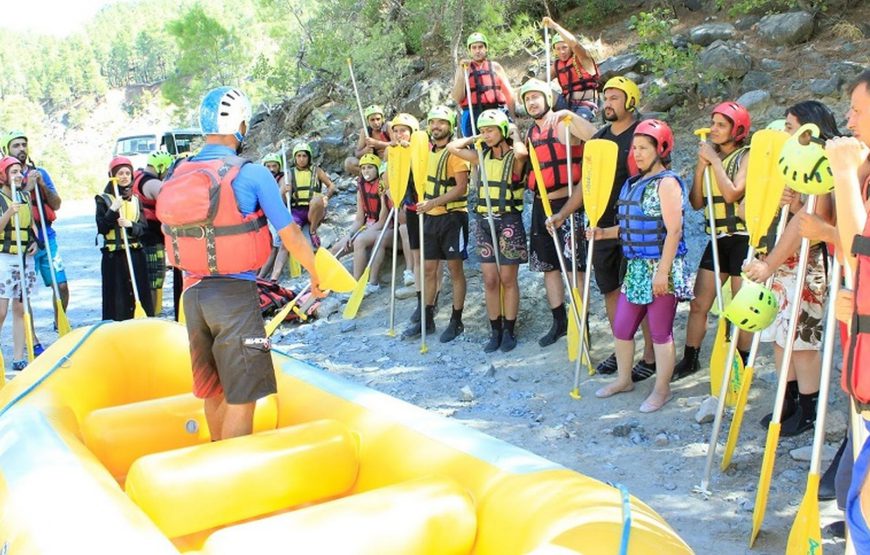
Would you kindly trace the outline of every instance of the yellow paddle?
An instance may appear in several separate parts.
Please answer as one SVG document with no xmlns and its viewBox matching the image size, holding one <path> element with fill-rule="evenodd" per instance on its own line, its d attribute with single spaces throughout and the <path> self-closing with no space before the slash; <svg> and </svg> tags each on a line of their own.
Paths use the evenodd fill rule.
<svg viewBox="0 0 870 555">
<path fill-rule="evenodd" d="M 572 254 L 571 261 L 571 302 L 576 304 L 581 313 L 585 313 L 580 305 L 580 295 L 577 285 L 577 268 L 575 222 L 573 214 L 568 217 L 570 242 Z M 578 346 L 581 341 L 586 342 L 586 337 L 581 336 L 580 329 L 581 324 L 573 319 L 569 319 L 568 324 L 567 338 L 568 360 L 576 362 L 576 373 L 578 373 L 581 362 L 578 356 Z M 566 158 L 566 174 L 568 185 L 568 194 L 570 198 L 573 194 L 572 157 L 570 128 L 571 116 L 566 116 L 563 120 L 565 132 Z M 591 364 L 587 357 L 587 367 L 590 374 L 593 372 Z"/>
<path fill-rule="evenodd" d="M 389 228 L 391 220 L 396 212 L 395 208 L 389 211 L 388 216 L 372 250 L 367 264 L 363 273 L 357 281 L 350 297 L 343 312 L 343 319 L 353 319 L 357 314 L 361 303 L 365 295 L 366 286 L 370 278 L 370 273 L 372 265 L 386 232 Z"/>
<path fill-rule="evenodd" d="M 62 336 L 71 331 L 71 327 L 62 303 L 56 272 L 54 256 L 48 239 L 47 224 L 39 184 L 35 183 L 34 189 L 42 234 L 43 240 L 45 244 L 46 253 L 49 264 L 50 275 L 54 298 L 58 334 Z M 38 170 L 35 167 L 30 170 L 39 176 Z"/>
<path fill-rule="evenodd" d="M 336 257 L 324 248 L 318 248 L 315 254 L 315 266 L 319 282 L 319 286 L 322 291 L 350 292 L 356 283 L 352 276 Z M 305 288 L 280 310 L 265 326 L 267 336 L 271 336 L 297 304 L 299 300 L 311 287 L 310 282 Z"/>
<path fill-rule="evenodd" d="M 185 326 L 186 324 L 186 317 L 184 312 L 183 299 L 183 291 L 179 298 L 178 309 L 178 318 L 177 320 L 179 324 Z"/>
<path fill-rule="evenodd" d="M 428 178 L 428 165 L 430 153 L 428 132 L 419 130 L 412 133 L 410 144 L 410 160 L 416 194 L 418 201 L 424 199 L 425 189 L 425 184 Z M 420 260 L 420 276 L 421 316 L 420 320 L 421 332 L 421 340 L 420 351 L 422 355 L 429 351 L 426 342 L 426 328 L 425 307 L 426 303 L 425 286 L 424 224 L 424 213 L 418 211 L 418 225 Z"/>
<path fill-rule="evenodd" d="M 23 305 L 24 322 L 27 356 L 29 362 L 34 361 L 34 343 L 32 321 L 32 316 L 26 286 L 25 263 L 25 256 L 24 247 L 21 242 L 20 218 L 17 211 L 13 216 L 16 239 L 16 247 L 19 260 L 19 283 L 21 290 L 21 301 Z M 20 198 L 21 191 L 17 191 L 19 197 L 18 201 L 25 205 L 30 201 Z M 12 184 L 13 194 L 16 193 L 14 184 Z"/>
<path fill-rule="evenodd" d="M 779 208 L 779 202 L 785 186 L 778 165 L 778 160 L 783 146 L 788 138 L 788 133 L 769 129 L 757 131 L 753 136 L 748 161 L 747 188 L 745 198 L 745 219 L 750 236 L 749 241 L 752 246 L 757 248 L 763 236 L 771 225 L 779 210 L 780 214 L 779 223 L 776 234 L 776 241 L 781 237 L 787 221 L 788 207 Z M 760 334 L 756 333 L 753 337 L 752 344 L 746 366 L 740 380 L 737 399 L 720 468 L 724 471 L 729 466 L 738 439 L 750 387 L 754 373 L 754 364 L 760 344 Z M 765 286 L 770 287 L 772 277 Z"/>
<path fill-rule="evenodd" d="M 387 151 L 387 173 L 389 190 L 392 201 L 397 210 L 401 205 L 407 189 L 411 168 L 410 148 L 401 146 L 388 146 Z M 395 287 L 397 267 L 398 231 L 398 217 L 393 220 L 393 239 L 390 308 L 388 336 L 395 337 Z"/>
<path fill-rule="evenodd" d="M 618 148 L 616 142 L 600 139 L 594 139 L 587 142 L 584 147 L 582 188 L 584 205 L 590 228 L 595 228 L 608 203 L 615 175 L 618 155 Z M 585 341 L 587 330 L 587 317 L 590 288 L 590 277 L 593 270 L 592 265 L 594 246 L 594 235 L 588 242 L 586 265 L 583 288 L 583 295 L 581 304 L 580 335 Z M 579 384 L 580 374 L 578 365 L 575 369 L 574 383 L 570 395 L 575 398 L 579 398 Z M 590 364 L 589 375 L 593 373 Z"/>
<path fill-rule="evenodd" d="M 146 318 L 147 316 L 141 304 L 136 278 L 134 270 L 126 228 L 119 225 L 119 227 L 124 247 L 126 260 L 134 298 L 134 318 L 139 319 Z M 116 198 L 121 199 L 118 189 L 118 179 L 113 177 L 109 179 L 112 184 L 114 193 Z M 123 198 L 120 210 L 123 215 L 127 216 L 124 203 Z"/>
</svg>

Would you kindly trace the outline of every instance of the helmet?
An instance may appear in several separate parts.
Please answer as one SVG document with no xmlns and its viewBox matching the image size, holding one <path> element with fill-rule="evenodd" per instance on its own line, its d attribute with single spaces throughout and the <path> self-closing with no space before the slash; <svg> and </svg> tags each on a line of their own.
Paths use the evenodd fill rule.
<svg viewBox="0 0 870 555">
<path fill-rule="evenodd" d="M 233 87 L 224 86 L 213 89 L 205 95 L 200 105 L 199 114 L 200 126 L 203 134 L 234 135 L 237 140 L 241 142 L 244 137 L 240 132 L 239 128 L 242 122 L 247 122 L 251 119 L 252 111 L 250 101 L 244 93 Z"/>
<path fill-rule="evenodd" d="M 778 119 L 769 123 L 766 127 L 766 129 L 769 129 L 781 131 L 785 131 L 786 119 Z"/>
<path fill-rule="evenodd" d="M 381 159 L 377 155 L 369 153 L 362 156 L 359 161 L 359 166 L 368 165 L 372 165 L 379 169 L 381 163 Z"/>
<path fill-rule="evenodd" d="M 168 152 L 162 151 L 157 151 L 148 156 L 147 164 L 155 169 L 161 175 L 168 170 L 173 161 L 173 157 Z"/>
<path fill-rule="evenodd" d="M 2 144 L 0 150 L 8 154 L 9 145 L 13 140 L 21 138 L 27 139 L 27 135 L 23 131 L 19 130 L 13 130 L 4 135 L 2 140 Z"/>
<path fill-rule="evenodd" d="M 449 122 L 451 131 L 456 127 L 456 115 L 455 111 L 443 105 L 438 105 L 429 110 L 427 114 L 427 124 L 433 119 L 441 119 Z"/>
<path fill-rule="evenodd" d="M 370 116 L 377 114 L 384 116 L 384 111 L 382 107 L 377 105 L 368 105 L 364 110 L 364 117 L 366 122 Z"/>
<path fill-rule="evenodd" d="M 292 155 L 294 158 L 300 152 L 306 152 L 310 159 L 312 156 L 312 149 L 310 145 L 306 142 L 301 142 L 294 146 L 292 151 Z"/>
<path fill-rule="evenodd" d="M 270 153 L 261 160 L 264 165 L 268 163 L 274 163 L 278 165 L 279 171 L 283 171 L 283 163 L 282 156 L 276 153 Z"/>
<path fill-rule="evenodd" d="M 608 80 L 603 87 L 602 91 L 612 88 L 620 90 L 626 95 L 625 109 L 631 111 L 637 111 L 641 95 L 638 85 L 633 81 L 625 77 L 617 76 Z"/>
<path fill-rule="evenodd" d="M 834 187 L 833 177 L 823 145 L 819 139 L 820 131 L 816 124 L 809 123 L 801 126 L 786 142 L 782 149 L 779 161 L 779 166 L 787 185 L 794 190 L 803 194 L 824 194 L 830 192 Z M 809 145 L 801 145 L 799 138 L 808 130 L 813 135 Z"/>
<path fill-rule="evenodd" d="M 549 85 L 535 78 L 531 78 L 524 83 L 520 88 L 520 93 L 519 91 L 520 99 L 525 107 L 525 95 L 534 91 L 542 93 L 544 95 L 548 108 L 552 107 L 552 90 Z"/>
<path fill-rule="evenodd" d="M 472 44 L 477 43 L 482 43 L 486 46 L 488 46 L 488 42 L 486 36 L 479 32 L 474 32 L 468 36 L 466 43 L 466 47 L 470 48 Z"/>
<path fill-rule="evenodd" d="M 392 130 L 395 126 L 400 125 L 404 125 L 410 128 L 412 132 L 419 130 L 419 123 L 417 119 L 413 116 L 407 113 L 398 113 L 393 119 L 390 123 L 390 129 Z"/>
<path fill-rule="evenodd" d="M 122 156 L 116 156 L 110 161 L 109 168 L 109 177 L 113 177 L 118 169 L 123 166 L 128 166 L 132 172 L 134 168 L 132 163 L 129 158 Z"/>
<path fill-rule="evenodd" d="M 736 142 L 740 142 L 748 136 L 751 123 L 750 115 L 746 108 L 735 102 L 728 101 L 720 104 L 713 108 L 712 114 L 719 114 L 725 117 L 732 123 L 731 138 Z"/>
<path fill-rule="evenodd" d="M 740 289 L 725 309 L 724 316 L 737 327 L 748 332 L 757 332 L 766 328 L 774 321 L 779 309 L 778 302 L 772 291 L 763 285 L 744 278 Z"/>
<path fill-rule="evenodd" d="M 556 33 L 554 37 L 551 40 L 551 46 L 555 48 L 555 45 L 559 43 L 566 42 L 562 35 L 558 33 Z"/>
<path fill-rule="evenodd" d="M 484 111 L 478 116 L 477 123 L 477 128 L 478 130 L 483 127 L 493 126 L 498 127 L 501 129 L 502 136 L 506 138 L 508 136 L 509 122 L 507 115 L 502 111 L 498 109 L 489 109 Z"/>
<path fill-rule="evenodd" d="M 0 159 L 0 183 L 7 184 L 7 172 L 12 166 L 16 164 L 21 165 L 21 161 L 16 158 L 11 156 L 6 156 Z"/>
<path fill-rule="evenodd" d="M 657 145 L 657 153 L 660 158 L 667 158 L 672 151 L 674 144 L 674 136 L 672 131 L 666 123 L 656 119 L 642 120 L 636 128 L 634 132 L 634 136 L 641 135 L 649 136 L 654 139 Z"/>
</svg>

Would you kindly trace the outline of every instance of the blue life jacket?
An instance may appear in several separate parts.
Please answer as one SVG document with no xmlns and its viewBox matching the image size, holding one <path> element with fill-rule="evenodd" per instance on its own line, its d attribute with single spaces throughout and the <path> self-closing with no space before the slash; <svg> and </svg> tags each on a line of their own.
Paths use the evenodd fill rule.
<svg viewBox="0 0 870 555">
<path fill-rule="evenodd" d="M 680 185 L 683 199 L 686 199 L 686 188 L 681 178 L 670 169 L 651 176 L 635 176 L 627 179 L 621 190 L 617 204 L 617 219 L 619 226 L 619 237 L 625 258 L 660 259 L 667 232 L 662 216 L 651 216 L 644 213 L 642 206 L 643 197 L 647 187 L 657 187 L 661 180 L 668 177 L 676 179 Z M 686 255 L 687 248 L 683 237 L 681 237 L 677 250 L 676 256 Z"/>
</svg>

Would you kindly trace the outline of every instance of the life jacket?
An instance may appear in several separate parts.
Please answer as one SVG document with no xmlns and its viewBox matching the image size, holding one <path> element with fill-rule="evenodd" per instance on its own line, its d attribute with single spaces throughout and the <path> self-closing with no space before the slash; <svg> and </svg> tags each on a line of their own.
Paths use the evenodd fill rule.
<svg viewBox="0 0 870 555">
<path fill-rule="evenodd" d="M 378 140 L 384 142 L 390 142 L 389 136 L 387 132 L 387 127 L 385 123 L 381 128 L 377 129 L 372 128 L 367 126 L 368 135 L 373 139 Z"/>
<path fill-rule="evenodd" d="M 514 180 L 513 169 L 515 156 L 513 150 L 508 150 L 503 158 L 497 159 L 492 156 L 492 149 L 487 149 L 484 153 L 484 163 L 491 206 L 493 214 L 521 213 L 523 209 L 523 199 L 524 187 L 522 183 Z M 487 214 L 486 195 L 486 190 L 481 182 L 478 187 L 478 199 L 476 212 Z"/>
<path fill-rule="evenodd" d="M 119 218 L 124 218 L 132 222 L 138 221 L 140 213 L 140 205 L 138 197 L 134 195 L 128 200 L 123 200 L 119 212 Z M 104 249 L 111 252 L 124 250 L 123 238 L 120 231 L 121 227 L 117 224 L 104 235 Z M 140 248 L 141 244 L 138 240 L 131 237 L 128 230 L 127 235 L 129 248 Z M 99 196 L 103 198 L 107 206 L 111 206 L 115 200 L 114 196 L 107 193 L 103 193 Z"/>
<path fill-rule="evenodd" d="M 657 187 L 662 179 L 669 177 L 675 178 L 680 185 L 684 201 L 686 196 L 686 188 L 681 178 L 672 170 L 666 170 L 655 175 L 647 177 L 638 176 L 629 178 L 623 186 L 617 204 L 617 219 L 619 227 L 619 237 L 625 258 L 660 259 L 667 232 L 662 215 L 648 215 L 643 209 L 644 194 L 648 187 Z M 675 255 L 682 256 L 686 254 L 687 248 L 682 235 Z"/>
<path fill-rule="evenodd" d="M 469 86 L 471 103 L 475 110 L 476 115 L 480 110 L 494 108 L 506 105 L 507 101 L 502 89 L 502 85 L 492 68 L 492 61 L 486 60 L 481 63 L 471 62 L 469 66 Z M 469 98 L 464 98 L 460 103 L 460 107 L 464 108 L 468 107 Z"/>
<path fill-rule="evenodd" d="M 531 140 L 532 145 L 535 149 L 547 191 L 559 190 L 568 187 L 567 162 L 567 147 L 557 139 L 555 127 L 548 128 L 546 132 L 542 132 L 536 123 L 527 131 L 527 139 Z M 571 170 L 573 185 L 580 183 L 581 177 L 581 165 L 583 154 L 583 144 L 571 146 L 572 165 Z M 529 171 L 528 186 L 531 191 L 536 191 L 536 178 L 534 172 Z"/>
<path fill-rule="evenodd" d="M 555 73 L 561 87 L 562 93 L 567 99 L 572 93 L 579 92 L 583 92 L 589 90 L 598 91 L 601 85 L 598 74 L 597 65 L 595 74 L 588 73 L 577 60 L 576 55 L 572 55 L 566 62 L 556 58 L 554 65 Z"/>
<path fill-rule="evenodd" d="M 713 213 L 715 218 L 717 235 L 731 235 L 738 232 L 746 232 L 745 222 L 736 214 L 737 202 L 727 203 L 723 197 L 714 174 L 710 171 L 710 178 L 713 200 Z M 737 149 L 723 159 L 722 163 L 729 178 L 733 180 L 738 172 L 740 163 L 744 154 L 748 152 L 749 146 L 744 146 Z M 705 226 L 706 234 L 710 234 L 709 223 Z"/>
<path fill-rule="evenodd" d="M 317 167 L 310 167 L 304 170 L 300 170 L 294 167 L 289 171 L 290 182 L 292 187 L 291 200 L 291 206 L 294 208 L 307 208 L 314 194 L 321 192 L 321 186 L 319 181 L 316 176 L 317 172 Z"/>
<path fill-rule="evenodd" d="M 454 176 L 448 177 L 447 166 L 450 155 L 446 148 L 437 151 L 433 149 L 429 154 L 428 163 L 427 180 L 424 191 L 424 200 L 428 200 L 436 198 L 448 192 L 452 187 L 456 186 L 456 181 Z M 437 207 L 428 212 L 429 215 L 438 215 L 447 212 L 467 210 L 467 193 L 461 197 L 442 206 Z"/>
<path fill-rule="evenodd" d="M 16 237 L 20 240 L 22 250 L 26 251 L 30 244 L 34 239 L 32 231 L 33 218 L 32 216 L 33 212 L 30 203 L 24 203 L 18 211 L 19 225 L 19 232 L 16 236 L 15 218 L 11 217 L 2 230 L 0 230 L 0 252 L 8 254 L 18 254 Z M 0 214 L 5 213 L 14 201 L 1 192 L 0 195 Z"/>
<path fill-rule="evenodd" d="M 132 185 L 133 189 L 133 193 L 138 199 L 145 219 L 150 222 L 158 221 L 156 214 L 156 200 L 146 197 L 142 190 L 143 183 L 152 179 L 160 179 L 155 175 L 140 169 L 135 172 Z"/>
<path fill-rule="evenodd" d="M 45 199 L 41 194 L 40 196 L 42 199 L 42 205 L 46 220 L 46 226 L 51 227 L 52 222 L 56 220 L 56 212 L 52 207 L 48 205 Z M 40 216 L 37 204 L 36 194 L 32 194 L 31 197 L 31 204 L 33 208 L 32 215 L 34 222 L 37 226 L 40 226 Z M 36 168 L 29 168 L 25 175 L 25 178 L 32 171 L 40 171 Z"/>
<path fill-rule="evenodd" d="M 232 274 L 250 271 L 260 268 L 269 257 L 272 242 L 265 215 L 261 207 L 245 216 L 240 212 L 232 185 L 241 168 L 248 161 L 236 156 L 229 156 L 223 159 L 200 161 L 193 159 L 178 166 L 170 179 L 165 181 L 157 202 L 157 216 L 163 224 L 167 257 L 171 265 L 198 275 L 211 275 Z"/>
<path fill-rule="evenodd" d="M 853 298 L 853 310 L 844 368 L 841 379 L 841 385 L 844 390 L 855 398 L 861 410 L 867 410 L 870 406 L 870 219 L 868 219 L 862 234 L 854 237 L 851 252 L 857 259 Z M 870 175 L 862 186 L 862 198 L 867 199 L 870 182 Z"/>
<path fill-rule="evenodd" d="M 380 179 L 376 179 L 370 182 L 366 182 L 362 177 L 358 177 L 358 188 L 359 192 L 362 196 L 364 216 L 367 221 L 376 221 L 379 219 L 381 210 L 381 190 Z"/>
</svg>

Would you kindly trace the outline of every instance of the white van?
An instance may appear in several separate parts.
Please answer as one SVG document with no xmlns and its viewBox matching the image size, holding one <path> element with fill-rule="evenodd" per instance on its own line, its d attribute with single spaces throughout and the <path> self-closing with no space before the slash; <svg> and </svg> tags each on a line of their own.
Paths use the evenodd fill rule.
<svg viewBox="0 0 870 555">
<path fill-rule="evenodd" d="M 175 156 L 189 151 L 196 146 L 196 141 L 202 137 L 201 130 L 193 128 L 186 129 L 175 129 L 166 131 L 162 135 L 154 132 L 131 133 L 118 138 L 114 150 L 113 156 L 127 156 L 131 161 L 135 169 L 144 168 L 149 155 L 158 150 L 164 150 Z"/>
</svg>

